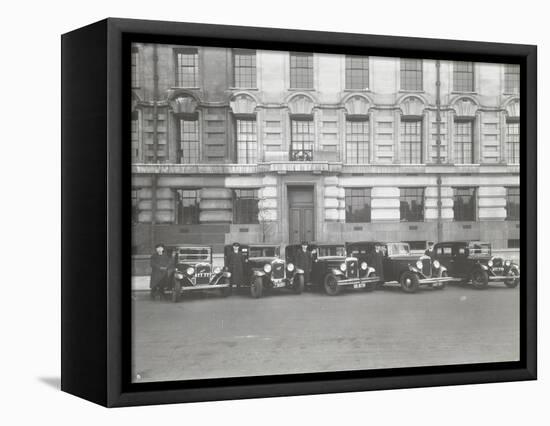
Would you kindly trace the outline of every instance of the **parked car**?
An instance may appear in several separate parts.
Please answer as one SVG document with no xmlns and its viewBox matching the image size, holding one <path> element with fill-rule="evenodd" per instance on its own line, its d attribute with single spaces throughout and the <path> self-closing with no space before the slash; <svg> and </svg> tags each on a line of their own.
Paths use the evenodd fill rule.
<svg viewBox="0 0 550 426">
<path fill-rule="evenodd" d="M 266 292 L 274 289 L 285 288 L 292 290 L 295 294 L 301 294 L 304 288 L 303 270 L 296 268 L 292 262 L 286 262 L 280 256 L 280 246 L 269 244 L 240 245 L 240 252 L 243 257 L 245 282 L 239 285 L 249 287 L 251 296 L 255 298 L 259 298 Z M 225 256 L 225 265 L 228 266 L 228 257 L 233 249 L 232 245 L 227 245 L 224 250 Z"/>
<path fill-rule="evenodd" d="M 378 262 L 382 264 L 382 271 L 378 273 L 382 278 L 380 284 L 394 283 L 395 282 L 400 284 L 403 291 L 410 293 L 416 292 L 420 286 L 428 286 L 437 289 L 443 289 L 447 282 L 454 280 L 449 275 L 445 266 L 441 265 L 439 261 L 433 260 L 428 255 L 416 255 L 411 253 L 409 244 L 404 242 L 394 242 L 362 241 L 360 242 L 352 242 L 346 243 L 346 248 L 351 255 L 356 257 L 361 261 L 365 261 L 370 264 L 376 266 Z M 375 246 L 381 247 L 381 261 L 375 260 Z"/>
<path fill-rule="evenodd" d="M 519 284 L 520 276 L 519 266 L 510 260 L 497 256 L 492 256 L 492 247 L 490 243 L 475 241 L 455 241 L 451 242 L 442 242 L 435 244 L 432 257 L 437 260 L 449 269 L 449 274 L 460 279 L 464 282 L 471 282 L 474 287 L 482 289 L 487 288 L 489 282 L 502 281 L 508 288 L 514 288 Z"/>
<path fill-rule="evenodd" d="M 173 302 L 178 302 L 183 294 L 190 291 L 219 290 L 224 297 L 229 295 L 231 291 L 229 281 L 230 274 L 219 267 L 213 267 L 212 262 L 212 248 L 208 246 L 199 246 L 182 245 L 167 248 L 174 258 L 174 270 L 170 279 L 171 287 L 165 290 L 171 294 L 171 298 Z"/>
<path fill-rule="evenodd" d="M 364 289 L 370 291 L 374 289 L 379 279 L 374 268 L 370 267 L 365 261 L 361 262 L 355 257 L 347 256 L 344 244 L 324 243 L 310 243 L 308 249 L 312 255 L 311 281 L 313 285 L 324 289 L 328 295 L 338 295 L 343 288 Z M 298 251 L 302 249 L 300 244 L 286 246 L 285 255 L 287 262 L 294 262 Z"/>
</svg>

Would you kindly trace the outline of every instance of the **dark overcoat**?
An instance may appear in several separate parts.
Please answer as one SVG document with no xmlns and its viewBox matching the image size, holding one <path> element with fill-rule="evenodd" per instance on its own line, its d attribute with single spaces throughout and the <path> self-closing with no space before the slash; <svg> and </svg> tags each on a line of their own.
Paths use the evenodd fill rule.
<svg viewBox="0 0 550 426">
<path fill-rule="evenodd" d="M 371 255 L 371 259 L 368 263 L 374 268 L 375 268 L 375 272 L 382 282 L 384 281 L 384 271 L 383 267 L 384 261 L 384 254 L 380 251 L 378 252 L 374 251 Z"/>
<path fill-rule="evenodd" d="M 168 276 L 171 271 L 172 260 L 168 254 L 164 253 L 161 255 L 155 252 L 151 257 L 150 262 L 151 270 L 150 287 L 151 289 L 156 288 L 162 285 L 166 285 L 166 283 Z"/>
<path fill-rule="evenodd" d="M 228 256 L 228 267 L 230 274 L 231 272 L 230 282 L 232 286 L 239 286 L 245 284 L 244 269 L 244 256 L 240 253 L 231 252 Z"/>
<path fill-rule="evenodd" d="M 312 254 L 308 251 L 304 252 L 301 248 L 296 255 L 296 267 L 304 270 L 304 282 L 309 284 L 310 280 L 310 276 L 312 267 Z"/>
</svg>

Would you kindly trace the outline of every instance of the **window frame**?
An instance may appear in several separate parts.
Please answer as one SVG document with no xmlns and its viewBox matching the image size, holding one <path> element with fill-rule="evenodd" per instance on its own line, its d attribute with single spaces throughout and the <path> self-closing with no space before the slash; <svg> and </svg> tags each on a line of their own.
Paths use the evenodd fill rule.
<svg viewBox="0 0 550 426">
<path fill-rule="evenodd" d="M 475 160 L 474 156 L 475 152 L 474 143 L 475 129 L 474 127 L 475 123 L 475 119 L 469 118 L 460 118 L 455 117 L 453 121 L 453 147 L 452 158 L 454 164 L 464 164 L 466 165 L 475 164 Z M 458 129 L 464 125 L 468 125 L 470 132 L 470 138 L 469 142 L 465 142 L 462 140 L 459 141 L 459 138 L 464 136 L 464 133 L 458 133 Z M 462 161 L 465 159 L 464 155 L 466 150 L 463 148 L 469 144 L 469 157 L 470 162 Z M 458 161 L 457 156 L 457 148 L 460 144 L 461 148 L 461 155 L 462 153 L 461 161 Z"/>
<path fill-rule="evenodd" d="M 315 122 L 313 116 L 290 116 L 290 136 L 289 159 L 291 161 L 313 161 L 315 145 Z M 308 123 L 308 133 L 295 131 L 295 123 Z M 296 158 L 295 153 L 299 153 L 302 152 L 303 154 L 302 158 Z M 298 144 L 300 145 L 299 149 L 294 149 Z M 308 136 L 308 140 L 304 139 L 306 134 Z M 298 139 L 294 138 L 298 137 Z"/>
<path fill-rule="evenodd" d="M 425 218 L 425 187 L 399 187 L 400 193 L 399 199 L 400 201 L 400 222 L 424 222 Z M 420 196 L 421 204 L 420 203 L 421 210 L 419 214 L 404 215 L 403 203 L 406 202 L 408 203 L 408 212 L 412 213 L 414 210 L 411 206 L 411 201 L 419 196 Z M 420 195 L 414 195 L 403 193 L 403 191 L 420 191 Z"/>
<path fill-rule="evenodd" d="M 519 94 L 520 82 L 520 65 L 516 64 L 504 64 L 504 88 L 503 93 L 506 94 L 515 95 Z M 510 76 L 514 76 L 511 81 Z M 510 71 L 513 70 L 513 72 Z"/>
<path fill-rule="evenodd" d="M 424 62 L 422 59 L 406 58 L 400 58 L 400 90 L 405 91 L 417 92 L 421 92 L 424 90 L 423 87 L 423 68 Z M 413 81 L 406 73 L 415 73 L 414 81 L 419 82 L 421 87 L 410 88 L 412 87 L 404 87 L 407 85 L 403 83 Z M 403 66 L 405 62 L 410 64 L 414 61 L 420 64 L 420 69 L 410 69 Z"/>
<path fill-rule="evenodd" d="M 235 188 L 233 191 L 233 224 L 249 225 L 252 224 L 259 224 L 259 188 Z M 243 200 L 255 200 L 255 206 L 251 211 L 246 210 L 243 215 L 242 207 L 239 203 Z M 243 192 L 251 192 L 253 195 L 241 196 Z"/>
<path fill-rule="evenodd" d="M 201 129 L 199 117 L 199 113 L 198 112 L 194 114 L 182 114 L 178 115 L 177 128 L 178 126 L 178 147 L 176 152 L 178 164 L 197 164 L 201 163 L 202 159 L 201 134 Z M 194 144 L 196 145 L 195 149 L 189 148 L 189 155 L 192 151 L 196 153 L 196 161 L 184 161 L 185 157 L 183 147 L 185 142 Z M 191 134 L 191 132 L 185 132 L 185 123 L 194 123 L 195 129 L 194 133 L 196 136 L 196 140 L 187 140 L 183 139 L 183 135 L 187 134 Z"/>
<path fill-rule="evenodd" d="M 476 80 L 475 71 L 475 63 L 468 61 L 453 61 L 452 80 L 452 84 L 453 92 L 464 93 L 475 93 L 475 84 Z M 467 79 L 471 82 L 471 87 L 466 88 L 462 87 L 457 87 L 467 81 L 463 76 L 467 74 L 471 75 L 471 79 Z M 457 64 L 468 64 L 471 66 L 471 70 L 458 70 Z M 458 76 L 463 77 L 459 79 Z"/>
<path fill-rule="evenodd" d="M 453 222 L 476 222 L 478 219 L 478 187 L 474 186 L 457 186 L 453 188 Z M 462 209 L 462 217 L 457 218 L 457 197 L 461 197 L 465 195 L 457 194 L 457 191 L 466 190 L 473 190 L 473 194 L 470 195 L 474 204 L 472 209 L 473 219 L 465 218 L 464 211 Z"/>
<path fill-rule="evenodd" d="M 233 87 L 241 89 L 257 89 L 257 51 L 253 49 L 238 49 L 236 48 L 232 50 L 233 70 Z M 250 80 L 251 84 L 242 84 L 243 80 L 239 80 L 239 74 L 238 70 L 245 70 L 243 69 L 249 70 L 247 69 L 253 70 L 247 75 L 252 76 Z M 237 58 L 239 56 L 248 56 L 253 57 L 253 66 L 243 66 L 239 61 L 239 65 Z"/>
<path fill-rule="evenodd" d="M 184 187 L 180 188 L 173 188 L 174 196 L 174 201 L 175 205 L 174 210 L 174 224 L 179 225 L 193 225 L 200 224 L 200 188 L 191 188 Z M 183 220 L 179 220 L 184 217 L 184 208 L 192 208 L 192 214 L 190 221 Z M 194 198 L 195 202 L 193 206 L 186 206 L 182 204 L 183 200 L 189 200 Z M 182 196 L 187 192 L 193 192 L 195 193 L 194 197 L 186 197 Z M 181 213 L 179 212 L 181 207 Z"/>
<path fill-rule="evenodd" d="M 315 83 L 314 80 L 314 53 L 306 52 L 289 52 L 289 88 L 292 90 L 314 90 Z M 299 66 L 296 64 L 293 65 L 293 59 L 297 60 L 297 58 L 308 58 L 308 62 L 307 66 Z M 296 83 L 303 80 L 307 83 L 311 84 L 301 86 Z M 300 75 L 299 70 L 308 70 L 306 74 Z M 304 73 L 307 71 L 301 71 Z"/>
<path fill-rule="evenodd" d="M 370 90 L 370 56 L 352 55 L 345 55 L 345 79 L 344 86 L 346 91 L 366 91 Z M 357 77 L 354 73 L 359 73 L 360 75 L 358 79 L 361 83 L 358 88 L 354 83 Z M 354 66 L 354 60 L 361 60 L 361 66 Z"/>
<path fill-rule="evenodd" d="M 399 137 L 400 135 L 399 144 L 399 162 L 402 164 L 424 164 L 424 122 L 423 117 L 419 116 L 410 117 L 402 116 L 400 122 Z M 404 129 L 412 123 L 417 123 L 419 129 L 418 133 L 420 137 L 420 141 L 404 140 L 405 136 L 414 134 L 410 133 L 404 133 Z M 404 152 L 405 154 L 404 145 L 406 144 L 410 144 L 409 151 L 411 162 L 404 162 Z M 414 145 L 419 145 L 419 162 L 411 161 L 417 157 L 416 152 L 413 153 L 413 149 Z"/>
<path fill-rule="evenodd" d="M 174 49 L 175 71 L 175 87 L 186 88 L 199 88 L 200 70 L 200 61 L 199 48 L 195 47 L 182 47 Z M 183 78 L 183 74 L 181 72 L 182 68 L 193 68 L 193 79 L 192 84 L 184 84 Z M 180 63 L 180 55 L 194 56 L 193 61 L 193 66 L 189 66 L 183 67 Z"/>
<path fill-rule="evenodd" d="M 132 46 L 131 51 L 131 87 L 135 89 L 140 88 L 140 69 L 139 64 L 140 54 L 138 46 Z"/>
<path fill-rule="evenodd" d="M 258 131 L 257 121 L 256 116 L 246 116 L 236 115 L 234 117 L 235 139 L 235 159 L 237 164 L 257 164 L 259 158 Z M 252 132 L 238 132 L 241 129 L 240 122 L 248 122 L 252 124 L 253 130 Z M 241 142 L 246 144 L 246 161 L 241 161 L 240 153 L 241 151 L 240 146 Z M 240 140 L 240 135 L 254 135 L 254 140 L 248 139 Z M 248 148 L 252 141 L 253 148 Z M 254 153 L 250 158 L 249 154 L 250 152 Z"/>
<path fill-rule="evenodd" d="M 369 116 L 362 116 L 358 117 L 354 116 L 346 116 L 345 121 L 345 164 L 370 164 L 371 160 L 370 137 L 371 126 Z M 362 127 L 364 132 L 355 132 L 353 127 L 360 124 Z M 350 155 L 353 150 L 356 157 L 351 157 Z M 350 161 L 350 159 L 354 159 L 357 161 Z M 365 136 L 360 139 L 359 136 Z M 351 141 L 350 137 L 355 139 Z"/>
<path fill-rule="evenodd" d="M 520 163 L 520 155 L 521 145 L 520 147 L 521 137 L 520 133 L 521 131 L 520 122 L 519 118 L 507 118 L 505 122 L 505 157 L 506 163 L 515 165 Z M 510 133 L 510 126 L 517 127 L 517 133 Z M 517 161 L 510 161 L 511 156 L 515 160 L 517 156 Z"/>
<path fill-rule="evenodd" d="M 345 187 L 345 223 L 372 223 L 372 187 Z M 354 199 L 364 199 L 369 201 L 363 203 L 363 209 L 366 209 L 366 213 L 362 213 L 367 217 L 357 217 L 358 213 L 353 211 L 354 205 L 360 205 L 358 204 L 354 204 Z M 362 191 L 364 194 L 354 194 L 354 191 Z M 348 212 L 348 206 L 350 207 Z"/>
<path fill-rule="evenodd" d="M 521 212 L 520 203 L 521 199 L 520 196 L 520 186 L 507 186 L 506 189 L 506 221 L 519 221 Z M 517 197 L 517 202 L 512 202 L 510 197 Z M 510 194 L 510 190 L 517 191 L 517 194 Z M 514 203 L 515 207 L 511 208 Z"/>
</svg>

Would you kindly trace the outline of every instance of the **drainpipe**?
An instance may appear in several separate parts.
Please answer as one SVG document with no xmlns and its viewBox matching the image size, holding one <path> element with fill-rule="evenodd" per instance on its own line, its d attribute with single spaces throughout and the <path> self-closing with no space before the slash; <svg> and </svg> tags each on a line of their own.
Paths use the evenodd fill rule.
<svg viewBox="0 0 550 426">
<path fill-rule="evenodd" d="M 157 46 L 156 43 L 153 47 L 153 79 L 154 83 L 153 100 L 153 139 L 154 161 L 155 165 L 158 161 L 158 133 L 157 129 L 158 119 L 158 107 L 157 103 L 159 98 L 159 89 L 158 82 L 159 78 L 158 73 L 158 55 Z M 151 175 L 152 187 L 152 203 L 151 210 L 152 214 L 151 221 L 151 233 L 150 238 L 152 246 L 151 250 L 157 242 L 155 239 L 155 231 L 157 208 L 157 174 L 155 173 Z"/>
<path fill-rule="evenodd" d="M 440 75 L 440 61 L 436 59 L 436 149 L 437 157 L 436 161 L 438 165 L 442 165 L 441 156 L 441 97 L 440 88 L 441 84 Z M 442 241 L 442 202 L 441 187 L 442 181 L 440 172 L 436 174 L 437 189 L 437 210 L 438 214 L 437 219 L 437 241 Z"/>
</svg>

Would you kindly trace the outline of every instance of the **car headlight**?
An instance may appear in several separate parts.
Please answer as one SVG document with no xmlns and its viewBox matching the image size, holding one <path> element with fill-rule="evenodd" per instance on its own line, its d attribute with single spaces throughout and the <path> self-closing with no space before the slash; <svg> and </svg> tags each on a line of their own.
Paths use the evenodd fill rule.
<svg viewBox="0 0 550 426">
<path fill-rule="evenodd" d="M 175 278 L 180 280 L 183 279 L 183 274 L 178 272 L 179 273 L 175 273 Z"/>
<path fill-rule="evenodd" d="M 292 272 L 295 268 L 293 264 L 292 263 L 288 263 L 287 266 L 288 271 Z"/>
<path fill-rule="evenodd" d="M 343 272 L 345 272 L 347 268 L 346 264 L 344 263 L 343 262 L 340 266 L 340 270 Z"/>
<path fill-rule="evenodd" d="M 438 260 L 434 260 L 433 264 L 434 268 L 439 269 L 440 267 L 440 262 Z"/>
<path fill-rule="evenodd" d="M 265 264 L 263 268 L 266 273 L 267 273 L 271 272 L 272 268 L 270 264 Z"/>
<path fill-rule="evenodd" d="M 214 274 L 219 274 L 221 272 L 221 268 L 220 267 L 216 267 L 215 269 L 214 267 Z"/>
<path fill-rule="evenodd" d="M 186 271 L 187 275 L 193 275 L 195 271 L 193 267 L 188 267 Z"/>
<path fill-rule="evenodd" d="M 510 260 L 506 260 L 505 262 L 505 266 L 508 267 L 512 264 L 511 263 Z"/>
<path fill-rule="evenodd" d="M 418 260 L 416 263 L 416 267 L 421 270 L 423 266 L 422 261 Z"/>
<path fill-rule="evenodd" d="M 360 266 L 362 270 L 367 270 L 368 266 L 366 262 L 362 262 Z"/>
<path fill-rule="evenodd" d="M 488 261 L 488 266 L 491 267 L 493 267 L 493 261 L 491 260 Z"/>
</svg>

